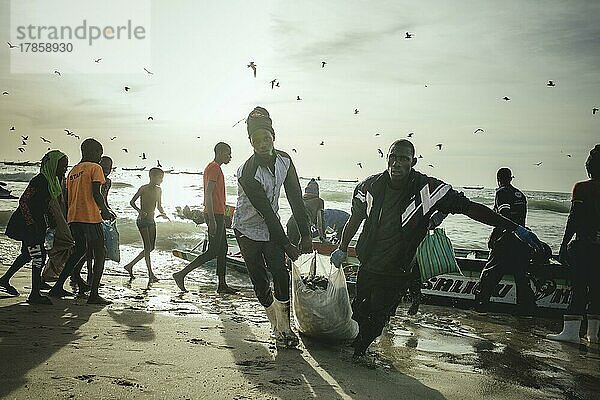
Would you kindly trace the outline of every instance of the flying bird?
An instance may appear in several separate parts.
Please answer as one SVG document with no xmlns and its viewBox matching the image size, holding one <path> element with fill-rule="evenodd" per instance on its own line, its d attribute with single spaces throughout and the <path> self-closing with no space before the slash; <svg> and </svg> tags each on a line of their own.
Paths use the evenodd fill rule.
<svg viewBox="0 0 600 400">
<path fill-rule="evenodd" d="M 25 149 L 21 147 L 18 148 L 18 149 L 21 153 L 25 152 Z"/>
<path fill-rule="evenodd" d="M 124 89 L 127 93 L 130 89 L 130 87 L 126 86 L 125 85 Z"/>
<path fill-rule="evenodd" d="M 153 75 L 153 72 L 150 71 L 144 67 L 145 68 L 143 68 L 146 73 L 150 75 Z"/>
<path fill-rule="evenodd" d="M 232 127 L 235 127 L 237 125 L 241 122 L 246 120 L 246 119 L 245 117 L 241 119 L 235 123 Z"/>
<path fill-rule="evenodd" d="M 41 140 L 46 143 L 51 143 L 51 141 L 46 139 L 47 138 L 41 137 L 40 138 Z"/>
<path fill-rule="evenodd" d="M 434 168 L 435 168 L 433 164 L 428 164 L 429 167 Z"/>
<path fill-rule="evenodd" d="M 537 162 L 539 163 L 535 163 L 532 165 L 538 166 L 538 167 L 542 165 L 544 163 L 542 162 Z"/>
<path fill-rule="evenodd" d="M 128 153 L 128 149 L 126 148 L 122 148 L 122 150 L 126 153 Z"/>
<path fill-rule="evenodd" d="M 297 95 L 297 99 L 295 100 L 300 101 L 302 100 L 299 95 L 298 97 Z"/>
<path fill-rule="evenodd" d="M 356 115 L 359 114 L 359 111 L 356 107 L 354 110 L 354 114 Z"/>
<path fill-rule="evenodd" d="M 382 150 L 381 149 L 377 149 L 378 152 L 381 158 L 385 157 L 384 156 L 384 154 Z"/>
<path fill-rule="evenodd" d="M 275 84 L 277 80 L 275 79 L 274 79 L 270 81 L 271 85 L 271 88 L 274 89 Z"/>
<path fill-rule="evenodd" d="M 275 86 L 278 87 L 280 87 L 280 82 L 278 82 L 280 81 L 276 82 Z"/>
<path fill-rule="evenodd" d="M 418 158 L 421 159 L 424 157 L 421 155 L 419 155 Z"/>
<path fill-rule="evenodd" d="M 136 174 L 136 175 L 140 180 L 141 178 L 141 174 Z"/>
<path fill-rule="evenodd" d="M 141 156 L 140 156 L 142 160 L 146 160 L 147 159 L 144 151 Z"/>
<path fill-rule="evenodd" d="M 159 159 L 158 161 L 157 159 L 157 166 L 158 168 L 162 168 L 162 166 Z"/>
<path fill-rule="evenodd" d="M 594 107 L 592 110 L 592 114 L 595 115 L 599 110 L 598 108 Z"/>
<path fill-rule="evenodd" d="M 5 95 L 9 95 L 9 92 L 5 91 L 1 94 Z"/>
<path fill-rule="evenodd" d="M 570 154 L 566 154 L 566 158 L 567 157 L 571 158 L 573 156 Z"/>
<path fill-rule="evenodd" d="M 477 134 L 479 132 L 484 133 L 484 130 L 480 128 L 476 129 L 474 132 L 474 134 Z"/>
<path fill-rule="evenodd" d="M 253 70 L 253 74 L 254 78 L 256 78 L 257 72 L 257 66 L 253 61 L 249 61 L 251 62 L 247 65 L 247 67 L 252 69 Z"/>
<path fill-rule="evenodd" d="M 72 135 L 72 136 L 78 139 L 80 139 L 80 136 L 75 134 Z"/>
<path fill-rule="evenodd" d="M 297 150 L 294 148 L 292 148 L 292 152 L 297 153 Z"/>
<path fill-rule="evenodd" d="M 549 80 L 547 84 L 548 87 L 552 87 L 556 86 L 555 82 L 553 80 Z"/>
<path fill-rule="evenodd" d="M 64 130 L 67 134 L 68 135 L 72 135 L 73 133 L 73 132 L 67 129 L 64 129 Z"/>
<path fill-rule="evenodd" d="M 6 42 L 10 49 L 16 48 L 19 46 L 14 45 L 13 46 L 10 42 Z"/>
<path fill-rule="evenodd" d="M 116 139 L 118 137 L 111 137 L 110 139 L 111 141 Z"/>
<path fill-rule="evenodd" d="M 61 76 L 61 74 L 58 70 L 54 70 L 54 74 L 58 74 L 56 75 Z"/>
<path fill-rule="evenodd" d="M 155 119 L 151 116 L 150 116 L 147 118 L 150 122 L 150 120 L 154 120 Z"/>
<path fill-rule="evenodd" d="M 94 59 L 95 64 L 96 63 L 98 63 L 103 59 L 101 58 L 97 58 L 99 59 Z"/>
<path fill-rule="evenodd" d="M 375 133 L 374 137 L 375 135 L 375 137 L 380 136 L 380 133 Z"/>
<path fill-rule="evenodd" d="M 22 146 L 27 146 L 27 144 L 25 140 L 22 141 Z"/>
<path fill-rule="evenodd" d="M 28 136 L 22 136 L 24 135 L 21 136 L 23 140 L 24 141 L 28 140 Z"/>
<path fill-rule="evenodd" d="M 363 167 L 361 162 L 358 162 L 357 164 L 362 170 Z"/>
<path fill-rule="evenodd" d="M 443 145 L 443 144 L 439 143 L 440 144 L 436 144 L 436 148 L 437 146 L 439 150 L 441 150 Z"/>
<path fill-rule="evenodd" d="M 405 37 L 405 39 L 409 39 L 413 38 L 414 34 L 415 33 L 412 33 L 406 32 Z"/>
<path fill-rule="evenodd" d="M 8 130 L 13 131 L 15 131 L 15 127 L 13 126 Z"/>
<path fill-rule="evenodd" d="M 506 96 L 502 98 L 503 100 L 508 101 L 510 100 L 510 98 Z"/>
<path fill-rule="evenodd" d="M 324 141 L 321 141 L 320 146 L 324 146 L 325 145 Z"/>
<path fill-rule="evenodd" d="M 411 133 L 408 133 L 407 137 L 411 138 L 414 134 L 414 132 L 409 132 Z"/>
<path fill-rule="evenodd" d="M 324 68 L 327 63 L 328 62 L 322 61 L 321 64 L 322 64 L 322 68 Z"/>
</svg>

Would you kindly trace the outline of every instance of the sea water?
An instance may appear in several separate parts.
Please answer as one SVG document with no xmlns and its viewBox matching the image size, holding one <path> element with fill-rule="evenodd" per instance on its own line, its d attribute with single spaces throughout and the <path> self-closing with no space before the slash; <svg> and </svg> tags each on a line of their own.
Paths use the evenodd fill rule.
<svg viewBox="0 0 600 400">
<path fill-rule="evenodd" d="M 201 175 L 185 174 L 166 174 L 162 186 L 162 204 L 171 221 L 157 218 L 157 233 L 156 250 L 153 254 L 153 269 L 159 277 L 166 278 L 186 263 L 172 256 L 171 250 L 193 247 L 205 237 L 206 225 L 198 226 L 191 221 L 176 217 L 176 207 L 200 207 L 203 200 L 203 181 Z M 122 272 L 122 267 L 142 249 L 142 242 L 135 223 L 138 214 L 128 203 L 140 186 L 148 182 L 148 171 L 124 171 L 117 169 L 109 176 L 113 181 L 108 203 L 118 216 L 117 222 L 121 244 L 121 265 L 107 261 L 106 272 Z M 527 225 L 544 241 L 550 245 L 554 253 L 558 252 L 570 206 L 570 193 L 534 192 L 521 188 L 528 198 Z M 492 228 L 460 215 L 451 215 L 442 223 L 455 248 L 486 249 L 486 243 Z M 320 180 L 320 195 L 324 199 L 326 208 L 339 209 L 350 212 L 354 183 Z M 10 265 L 18 253 L 21 244 L 6 237 L 3 233 L 11 214 L 18 207 L 18 200 L 0 200 L 0 261 L 5 265 Z M 0 166 L 0 181 L 7 182 L 7 187 L 16 196 L 20 196 L 30 180 L 40 168 L 30 167 Z M 466 189 L 455 187 L 472 200 L 493 207 L 495 188 L 476 189 Z M 237 183 L 235 176 L 226 176 L 227 204 L 236 205 Z M 282 190 L 279 215 L 284 226 L 291 214 L 289 205 Z M 200 269 L 189 278 L 214 280 L 214 272 L 205 275 Z M 135 269 L 142 274 L 145 269 L 143 260 Z M 308 180 L 300 180 L 302 188 Z"/>
</svg>

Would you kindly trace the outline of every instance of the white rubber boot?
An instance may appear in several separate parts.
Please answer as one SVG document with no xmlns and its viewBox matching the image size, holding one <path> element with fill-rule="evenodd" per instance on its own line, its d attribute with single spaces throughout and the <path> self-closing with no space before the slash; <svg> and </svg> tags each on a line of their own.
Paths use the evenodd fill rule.
<svg viewBox="0 0 600 400">
<path fill-rule="evenodd" d="M 274 298 L 272 306 L 275 305 L 276 315 L 276 326 L 275 333 L 277 346 L 284 347 L 295 347 L 299 344 L 299 340 L 295 333 L 292 330 L 290 324 L 290 301 L 282 302 Z"/>
<path fill-rule="evenodd" d="M 275 334 L 276 329 L 277 325 L 277 315 L 275 301 L 273 301 L 273 302 L 269 307 L 265 307 L 266 312 L 267 316 L 268 319 L 271 324 L 271 326 L 273 334 Z"/>
<path fill-rule="evenodd" d="M 583 317 L 576 315 L 564 315 L 564 324 L 562 332 L 558 334 L 551 334 L 545 335 L 548 339 L 552 340 L 575 343 L 580 343 L 579 333 Z"/>
<path fill-rule="evenodd" d="M 588 320 L 587 333 L 584 338 L 587 342 L 592 343 L 599 343 L 598 333 L 600 326 L 600 315 L 592 315 L 588 314 Z"/>
</svg>

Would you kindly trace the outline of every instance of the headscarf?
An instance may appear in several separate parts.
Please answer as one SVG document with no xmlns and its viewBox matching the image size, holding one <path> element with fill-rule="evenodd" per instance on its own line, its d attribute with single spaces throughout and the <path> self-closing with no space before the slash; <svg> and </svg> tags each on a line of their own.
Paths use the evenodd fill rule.
<svg viewBox="0 0 600 400">
<path fill-rule="evenodd" d="M 56 172 L 59 160 L 66 156 L 65 154 L 58 150 L 52 150 L 45 154 L 41 161 L 41 165 L 40 170 L 41 174 L 45 177 L 48 183 L 48 187 L 51 199 L 55 199 L 61 195 L 62 191 L 61 183 L 56 175 Z"/>
<path fill-rule="evenodd" d="M 319 186 L 315 179 L 313 177 L 308 183 L 305 189 L 305 196 L 308 195 L 313 195 L 318 197 L 319 195 Z"/>
<path fill-rule="evenodd" d="M 274 140 L 275 134 L 274 130 L 272 126 L 272 121 L 270 117 L 269 113 L 264 107 L 256 106 L 249 115 L 246 121 L 247 127 L 248 137 L 250 138 L 255 131 L 259 129 L 265 129 L 269 131 L 272 135 Z"/>
</svg>

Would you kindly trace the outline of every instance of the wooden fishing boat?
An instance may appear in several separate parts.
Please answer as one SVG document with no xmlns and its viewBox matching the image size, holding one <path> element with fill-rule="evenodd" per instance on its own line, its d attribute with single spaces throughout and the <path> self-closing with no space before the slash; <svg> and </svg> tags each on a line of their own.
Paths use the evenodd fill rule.
<svg viewBox="0 0 600 400">
<path fill-rule="evenodd" d="M 425 303 L 464 307 L 472 306 L 478 285 L 481 272 L 484 267 L 489 254 L 488 250 L 462 249 L 455 249 L 455 257 L 463 275 L 446 274 L 434 277 L 423 283 L 422 292 Z M 567 308 L 571 295 L 571 288 L 568 279 L 568 268 L 562 265 L 553 257 L 547 264 L 530 264 L 528 274 L 540 313 L 547 311 L 555 313 L 562 313 Z M 491 299 L 492 307 L 501 311 L 513 307 L 516 302 L 516 286 L 512 276 L 506 275 L 497 286 Z M 344 265 L 349 291 L 353 294 L 359 264 L 354 247 L 348 247 L 348 262 Z M 243 258 L 240 253 L 233 235 L 228 234 L 230 253 L 227 257 L 227 265 L 239 272 L 247 274 Z M 207 241 L 203 241 L 196 248 L 185 250 L 172 250 L 175 256 L 190 261 L 194 259 L 206 249 Z M 313 248 L 320 254 L 328 256 L 338 247 L 334 245 L 317 242 L 313 242 Z M 214 263 L 206 263 L 206 267 L 216 267 Z"/>
<path fill-rule="evenodd" d="M 146 167 L 138 167 L 132 168 L 122 167 L 121 169 L 124 171 L 141 171 L 145 170 Z"/>
</svg>

